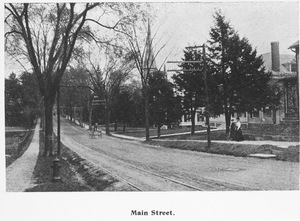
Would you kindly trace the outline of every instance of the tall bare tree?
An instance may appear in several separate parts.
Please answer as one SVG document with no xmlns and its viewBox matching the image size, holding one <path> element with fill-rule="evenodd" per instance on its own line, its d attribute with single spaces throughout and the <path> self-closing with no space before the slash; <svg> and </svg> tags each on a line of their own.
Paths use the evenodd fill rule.
<svg viewBox="0 0 300 221">
<path fill-rule="evenodd" d="M 77 43 L 81 40 L 93 39 L 98 35 L 92 32 L 92 27 L 96 26 L 100 28 L 115 29 L 121 20 L 122 16 L 118 3 L 88 3 L 82 4 L 68 3 L 47 4 L 43 3 L 39 4 L 31 4 L 26 3 L 22 4 L 5 4 L 5 47 L 7 54 L 18 61 L 22 66 L 26 66 L 26 62 L 29 62 L 38 80 L 40 91 L 43 97 L 45 122 L 45 155 L 53 154 L 52 140 L 53 136 L 52 110 L 60 81 L 72 57 L 84 49 Z M 108 14 L 105 8 L 109 10 L 117 12 L 114 17 Z M 103 20 L 104 15 L 113 17 L 109 22 Z M 99 9 L 98 14 L 89 12 L 95 9 Z M 100 14 L 99 18 L 94 18 Z"/>
<path fill-rule="evenodd" d="M 164 44 L 160 47 L 157 48 L 157 45 L 153 43 L 157 36 L 157 31 L 153 36 L 151 35 L 150 20 L 151 16 L 148 14 L 142 14 L 143 17 L 137 22 L 133 21 L 127 26 L 121 25 L 122 29 L 120 32 L 124 35 L 127 40 L 128 44 L 128 49 L 131 53 L 134 59 L 136 68 L 140 76 L 142 87 L 142 92 L 144 100 L 145 108 L 145 118 L 146 136 L 146 140 L 150 140 L 149 129 L 149 78 L 151 74 L 155 71 L 162 69 L 156 67 L 156 58 L 159 54 L 166 44 Z M 157 49 L 156 52 L 153 51 Z"/>
<path fill-rule="evenodd" d="M 116 94 L 115 92 L 120 89 L 120 87 L 128 77 L 134 66 L 132 59 L 128 54 L 124 54 L 119 50 L 115 50 L 116 48 L 107 45 L 103 51 L 99 46 L 99 50 L 93 50 L 93 53 L 97 53 L 97 55 L 91 55 L 92 51 L 88 56 L 89 65 L 87 65 L 87 69 L 89 73 L 93 92 L 99 99 L 104 101 L 105 114 L 106 134 L 110 134 L 109 127 L 110 116 L 112 104 L 113 99 Z"/>
</svg>

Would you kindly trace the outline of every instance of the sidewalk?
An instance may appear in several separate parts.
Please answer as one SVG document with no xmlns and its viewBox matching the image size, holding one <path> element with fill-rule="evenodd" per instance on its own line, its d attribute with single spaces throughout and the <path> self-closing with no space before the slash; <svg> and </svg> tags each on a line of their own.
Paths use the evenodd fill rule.
<svg viewBox="0 0 300 221">
<path fill-rule="evenodd" d="M 250 145 L 271 145 L 276 146 L 282 148 L 287 148 L 290 146 L 294 146 L 299 145 L 299 142 L 294 142 L 274 141 L 255 141 L 247 140 L 238 142 L 236 141 L 229 141 L 215 140 L 210 141 L 213 143 L 224 143 L 231 144 Z M 124 139 L 133 140 L 142 142 L 145 141 L 145 138 L 140 138 L 129 136 L 118 134 L 112 133 L 112 136 Z M 208 142 L 205 140 L 169 140 L 167 141 L 172 141 L 177 142 L 175 141 L 198 142 Z M 170 135 L 161 135 L 161 137 L 169 137 L 173 135 L 180 135 L 178 134 L 172 134 Z M 167 139 L 161 140 L 163 139 L 155 139 L 155 141 L 166 141 Z M 207 131 L 200 131 L 196 133 L 204 133 Z M 149 138 L 156 138 L 156 136 L 152 137 Z M 179 133 L 182 134 L 187 134 L 185 133 Z M 215 129 L 213 130 L 217 130 L 219 129 Z"/>
<path fill-rule="evenodd" d="M 40 119 L 38 119 L 35 129 L 32 141 L 28 148 L 21 157 L 15 160 L 10 166 L 6 168 L 6 191 L 9 192 L 22 192 L 29 188 L 33 187 L 35 186 L 33 177 L 32 176 L 37 160 L 39 152 L 39 131 Z"/>
</svg>

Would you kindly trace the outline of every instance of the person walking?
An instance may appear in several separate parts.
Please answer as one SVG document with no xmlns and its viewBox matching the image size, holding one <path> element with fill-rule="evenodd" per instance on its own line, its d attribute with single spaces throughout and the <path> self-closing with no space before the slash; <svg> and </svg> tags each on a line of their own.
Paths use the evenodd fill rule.
<svg viewBox="0 0 300 221">
<path fill-rule="evenodd" d="M 238 116 L 236 119 L 237 120 L 236 125 L 235 140 L 238 141 L 242 141 L 244 140 L 241 128 L 241 124 L 240 119 Z"/>
<path fill-rule="evenodd" d="M 232 120 L 231 118 L 231 122 L 230 133 L 229 140 L 233 140 L 231 141 L 235 140 L 236 130 L 236 125 L 233 118 Z"/>
</svg>

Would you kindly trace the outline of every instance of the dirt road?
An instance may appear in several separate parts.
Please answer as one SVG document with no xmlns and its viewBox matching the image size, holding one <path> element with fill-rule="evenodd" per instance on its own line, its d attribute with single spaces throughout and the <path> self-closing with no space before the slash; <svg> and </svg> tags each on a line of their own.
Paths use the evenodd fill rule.
<svg viewBox="0 0 300 221">
<path fill-rule="evenodd" d="M 103 135 L 103 138 L 93 139 L 89 138 L 88 131 L 72 124 L 63 119 L 61 123 L 61 141 L 84 158 L 119 179 L 142 191 L 187 191 L 200 190 L 204 191 L 257 190 L 299 190 L 299 163 L 250 158 L 245 158 L 208 154 L 190 151 L 179 150 L 147 145 L 132 141 L 128 141 Z"/>
</svg>

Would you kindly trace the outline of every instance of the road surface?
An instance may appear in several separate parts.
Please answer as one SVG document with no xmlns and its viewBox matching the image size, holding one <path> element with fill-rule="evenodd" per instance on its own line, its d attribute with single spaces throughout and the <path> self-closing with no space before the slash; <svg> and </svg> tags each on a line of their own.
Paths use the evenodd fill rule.
<svg viewBox="0 0 300 221">
<path fill-rule="evenodd" d="M 114 176 L 118 179 L 126 182 L 137 189 L 143 191 L 227 191 L 240 190 L 244 191 L 249 190 L 299 190 L 299 163 L 262 159 L 227 156 L 211 154 L 152 146 L 143 144 L 139 142 L 120 139 L 103 135 L 103 138 L 91 139 L 87 130 L 62 119 L 61 122 L 61 141 L 67 146 L 77 153 L 83 158 Z"/>
</svg>

